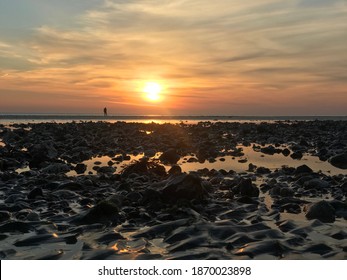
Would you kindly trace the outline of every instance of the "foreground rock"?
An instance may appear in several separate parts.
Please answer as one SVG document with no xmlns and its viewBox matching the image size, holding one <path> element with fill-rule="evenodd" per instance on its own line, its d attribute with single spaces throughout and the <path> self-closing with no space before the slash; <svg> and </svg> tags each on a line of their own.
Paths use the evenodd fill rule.
<svg viewBox="0 0 347 280">
<path fill-rule="evenodd" d="M 117 206 L 113 202 L 109 201 L 102 201 L 92 208 L 85 214 L 74 219 L 73 222 L 77 224 L 84 224 L 105 223 L 113 223 L 118 221 L 118 214 L 119 210 Z"/>
<path fill-rule="evenodd" d="M 242 196 L 251 197 L 258 197 L 259 195 L 259 189 L 255 186 L 252 183 L 251 179 L 247 178 L 248 179 L 241 179 L 240 183 L 236 186 L 233 188 L 233 192 Z"/>
<path fill-rule="evenodd" d="M 163 200 L 170 202 L 176 202 L 179 200 L 190 200 L 195 199 L 202 200 L 206 195 L 206 191 L 203 186 L 200 178 L 197 176 L 189 174 L 183 174 L 172 178 L 168 182 L 161 190 Z"/>
<path fill-rule="evenodd" d="M 316 203 L 314 203 L 308 206 L 307 212 L 306 214 L 306 218 L 310 220 L 313 219 L 317 219 L 323 222 L 328 223 L 333 223 L 335 220 L 335 211 L 334 207 L 330 206 L 332 205 L 326 201 L 323 200 Z"/>
</svg>

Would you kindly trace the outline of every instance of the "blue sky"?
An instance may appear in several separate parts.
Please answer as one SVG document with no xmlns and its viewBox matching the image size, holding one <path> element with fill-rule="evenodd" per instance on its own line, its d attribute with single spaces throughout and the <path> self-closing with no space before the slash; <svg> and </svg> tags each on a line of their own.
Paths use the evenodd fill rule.
<svg viewBox="0 0 347 280">
<path fill-rule="evenodd" d="M 239 0 L 221 0 L 212 2 L 207 0 L 185 0 L 169 1 L 63 0 L 0 0 L 0 113 L 20 112 L 95 113 L 107 105 L 114 114 L 224 114 L 251 115 L 345 115 L 347 100 L 347 1 L 299 0 L 286 1 L 274 0 L 243 1 Z M 162 87 L 162 100 L 156 104 L 146 99 L 141 89 L 147 81 L 158 82 Z"/>
</svg>

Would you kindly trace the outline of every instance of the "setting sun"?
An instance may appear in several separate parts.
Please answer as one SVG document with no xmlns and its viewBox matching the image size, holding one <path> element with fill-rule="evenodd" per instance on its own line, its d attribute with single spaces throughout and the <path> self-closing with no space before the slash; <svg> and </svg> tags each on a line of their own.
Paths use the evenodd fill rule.
<svg viewBox="0 0 347 280">
<path fill-rule="evenodd" d="M 160 95 L 159 95 L 162 89 L 162 88 L 158 83 L 152 82 L 148 82 L 147 84 L 146 82 L 144 89 L 143 87 L 143 92 L 147 93 L 146 94 L 146 98 L 152 101 L 158 101 L 160 97 Z"/>
</svg>

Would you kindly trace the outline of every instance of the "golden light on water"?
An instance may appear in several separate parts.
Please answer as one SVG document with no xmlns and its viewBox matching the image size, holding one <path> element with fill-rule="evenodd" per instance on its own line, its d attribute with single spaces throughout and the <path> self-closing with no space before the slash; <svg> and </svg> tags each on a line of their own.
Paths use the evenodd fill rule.
<svg viewBox="0 0 347 280">
<path fill-rule="evenodd" d="M 144 87 L 143 90 L 144 93 L 146 93 L 146 98 L 151 101 L 158 101 L 160 98 L 160 94 L 162 90 L 162 86 L 159 84 L 155 82 L 147 82 Z"/>
<path fill-rule="evenodd" d="M 115 244 L 110 248 L 116 251 L 121 254 L 122 253 L 129 253 L 129 250 L 126 248 L 122 248 L 122 249 L 118 247 L 119 244 L 117 243 Z"/>
</svg>

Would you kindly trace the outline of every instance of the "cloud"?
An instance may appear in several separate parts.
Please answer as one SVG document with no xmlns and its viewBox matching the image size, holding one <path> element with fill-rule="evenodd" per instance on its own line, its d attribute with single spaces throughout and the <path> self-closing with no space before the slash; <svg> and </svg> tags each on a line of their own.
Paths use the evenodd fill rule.
<svg viewBox="0 0 347 280">
<path fill-rule="evenodd" d="M 3 62 L 0 67 L 4 73 L 11 73 L 4 86 L 9 89 L 22 89 L 29 86 L 33 90 L 41 92 L 48 88 L 53 92 L 69 91 L 76 92 L 77 96 L 83 92 L 95 92 L 108 98 L 113 95 L 124 96 L 121 105 L 134 104 L 139 81 L 150 80 L 160 80 L 167 85 L 169 95 L 173 102 L 181 98 L 192 98 L 225 102 L 236 96 L 241 100 L 243 95 L 259 96 L 281 89 L 277 94 L 287 94 L 308 96 L 306 92 L 318 90 L 322 86 L 339 88 L 346 87 L 347 54 L 345 48 L 347 41 L 345 34 L 347 26 L 346 1 L 300 0 L 296 1 L 266 0 L 253 1 L 227 0 L 214 1 L 198 0 L 156 1 L 152 0 L 134 1 L 83 1 L 78 0 L 66 23 L 57 24 L 57 17 L 52 21 L 47 20 L 53 6 L 46 1 L 46 14 L 40 25 L 33 28 L 24 36 L 14 39 L 7 36 L 0 37 L 0 56 Z M 62 14 L 67 7 L 66 1 L 58 5 Z M 299 93 L 298 88 L 305 86 L 309 88 Z"/>
</svg>

